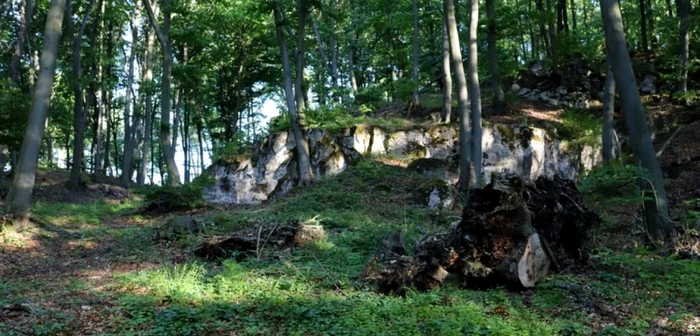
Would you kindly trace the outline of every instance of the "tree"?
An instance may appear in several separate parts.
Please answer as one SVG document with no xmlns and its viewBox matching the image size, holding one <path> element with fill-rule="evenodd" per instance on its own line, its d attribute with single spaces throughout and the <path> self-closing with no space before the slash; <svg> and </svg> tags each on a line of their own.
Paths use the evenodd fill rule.
<svg viewBox="0 0 700 336">
<path fill-rule="evenodd" d="M 137 24 L 140 19 L 140 14 L 138 4 L 134 11 L 134 17 L 131 24 L 132 36 L 132 43 L 130 49 L 130 54 L 128 60 L 127 80 L 126 89 L 124 111 L 124 150 L 122 172 L 120 179 L 120 185 L 126 188 L 130 185 L 133 172 L 135 149 L 134 149 L 136 140 L 135 135 L 135 126 L 136 121 L 135 112 L 132 118 L 132 93 L 134 77 L 134 64 L 136 56 L 137 43 L 138 39 L 138 28 Z"/>
<path fill-rule="evenodd" d="M 20 86 L 20 64 L 22 55 L 25 47 L 28 27 L 31 23 L 33 7 L 33 0 L 25 0 L 20 2 L 20 23 L 17 34 L 17 42 L 12 56 L 10 68 L 10 77 L 13 83 L 18 87 Z"/>
<path fill-rule="evenodd" d="M 675 229 L 669 215 L 668 200 L 659 163 L 655 153 L 635 77 L 626 43 L 619 3 L 615 0 L 602 0 L 601 6 L 607 49 L 614 76 L 620 92 L 621 105 L 624 113 L 631 146 L 641 166 L 648 170 L 651 176 L 651 184 L 653 188 L 654 201 L 645 202 L 645 215 L 648 233 L 654 242 L 671 239 L 675 234 Z"/>
<path fill-rule="evenodd" d="M 468 69 L 470 86 L 471 106 L 472 148 L 474 171 L 474 187 L 480 187 L 480 183 L 482 167 L 482 144 L 481 105 L 481 95 L 478 71 L 478 55 L 477 36 L 479 16 L 479 5 L 478 0 L 470 0 L 469 50 L 468 63 Z"/>
<path fill-rule="evenodd" d="M 305 138 L 300 120 L 301 116 L 298 112 L 292 85 L 291 67 L 289 57 L 289 52 L 284 33 L 282 29 L 283 23 L 283 18 L 281 6 L 278 0 L 274 10 L 274 14 L 276 29 L 276 34 L 280 49 L 282 59 L 283 69 L 284 91 L 293 135 L 295 140 L 298 166 L 301 184 L 307 184 L 313 179 L 313 175 L 310 165 L 310 159 L 308 143 Z M 297 102 L 299 97 L 304 96 L 299 92 L 297 92 Z M 301 87 L 297 85 L 297 90 Z M 296 83 L 299 84 L 299 78 Z"/>
<path fill-rule="evenodd" d="M 412 60 L 413 64 L 412 73 L 412 79 L 414 87 L 412 91 L 412 104 L 416 107 L 419 103 L 418 91 L 419 75 L 419 63 L 420 41 L 419 16 L 418 4 L 418 0 L 412 0 L 412 10 L 413 32 L 413 49 Z"/>
<path fill-rule="evenodd" d="M 442 25 L 442 42 L 443 40 L 442 49 L 442 77 L 443 75 L 442 88 L 443 98 L 441 116 L 443 123 L 451 123 L 452 105 L 452 91 L 453 89 L 450 62 L 451 62 L 450 55 L 450 43 L 447 30 L 446 16 L 443 16 Z"/>
<path fill-rule="evenodd" d="M 460 190 L 467 190 L 471 187 L 472 177 L 471 173 L 472 165 L 472 139 L 469 110 L 467 82 L 462 61 L 462 57 L 455 15 L 454 0 L 444 0 L 443 4 L 444 8 L 444 14 L 446 19 L 447 33 L 450 45 L 450 53 L 452 61 L 452 68 L 454 69 L 457 85 L 459 117 L 459 125 L 460 157 L 459 161 L 460 175 L 458 185 Z"/>
<path fill-rule="evenodd" d="M 25 229 L 29 223 L 31 197 L 34 186 L 39 154 L 44 133 L 45 125 L 49 107 L 57 60 L 57 54 L 65 8 L 66 0 L 52 0 L 46 21 L 42 54 L 40 62 L 41 66 L 34 92 L 31 108 L 18 163 L 11 189 L 6 201 L 7 213 L 13 216 L 13 223 L 19 229 Z"/>
<path fill-rule="evenodd" d="M 163 0 L 163 17 L 164 15 L 162 30 L 157 21 L 149 0 L 144 0 L 145 5 L 151 25 L 155 31 L 163 50 L 163 69 L 161 93 L 161 112 L 160 135 L 160 146 L 168 173 L 168 184 L 171 186 L 178 186 L 181 184 L 179 172 L 175 162 L 170 133 L 171 93 L 171 87 L 170 89 L 173 60 L 173 52 L 169 37 L 170 32 L 171 10 L 170 0 Z"/>
<path fill-rule="evenodd" d="M 74 135 L 73 158 L 70 175 L 67 187 L 71 189 L 75 189 L 79 188 L 81 181 L 82 166 L 84 151 L 84 142 L 87 119 L 87 116 L 85 112 L 88 108 L 85 103 L 84 95 L 81 61 L 81 54 L 82 38 L 93 6 L 95 1 L 91 0 L 87 8 L 78 31 L 72 39 L 72 67 L 74 102 L 74 119 L 73 123 L 74 129 Z M 70 3 L 67 6 L 68 12 L 72 17 L 71 10 L 72 7 Z M 70 17 L 68 22 L 71 31 L 73 24 Z"/>
<path fill-rule="evenodd" d="M 486 0 L 487 16 L 488 21 L 487 26 L 488 55 L 493 93 L 493 102 L 492 115 L 502 115 L 505 111 L 505 95 L 500 82 L 500 76 L 498 64 L 498 59 L 496 31 L 496 22 L 494 4 L 494 0 Z"/>
<path fill-rule="evenodd" d="M 602 147 L 602 155 L 604 162 L 610 162 L 614 157 L 614 111 L 615 89 L 615 80 L 610 61 L 608 60 L 606 79 L 604 87 L 603 102 L 603 112 Z"/>
<path fill-rule="evenodd" d="M 690 48 L 689 42 L 690 40 L 689 25 L 689 18 L 691 10 L 691 5 L 690 0 L 676 0 L 677 12 L 680 22 L 680 66 L 681 70 L 680 77 L 678 84 L 678 92 L 684 95 L 687 91 L 689 52 Z"/>
</svg>

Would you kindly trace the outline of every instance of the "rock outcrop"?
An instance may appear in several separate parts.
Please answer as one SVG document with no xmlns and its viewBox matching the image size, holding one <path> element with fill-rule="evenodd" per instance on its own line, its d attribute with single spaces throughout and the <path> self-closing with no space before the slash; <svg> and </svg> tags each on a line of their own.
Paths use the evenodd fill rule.
<svg viewBox="0 0 700 336">
<path fill-rule="evenodd" d="M 425 172 L 432 178 L 442 178 L 448 183 L 456 183 L 458 152 L 458 130 L 456 125 L 426 125 L 394 130 L 388 130 L 382 127 L 361 125 L 334 132 L 318 129 L 309 130 L 308 135 L 312 168 L 316 176 L 330 176 L 338 174 L 363 157 L 389 157 L 405 166 L 416 160 L 426 158 L 444 160 L 443 170 L 437 175 L 433 172 Z M 573 180 L 579 171 L 589 169 L 599 160 L 598 150 L 588 147 L 570 149 L 560 141 L 551 137 L 545 130 L 531 127 L 498 125 L 484 128 L 483 139 L 484 158 L 482 179 L 488 184 L 493 173 L 511 172 L 528 179 L 534 179 L 540 176 L 558 176 Z M 212 165 L 209 171 L 216 181 L 215 185 L 205 190 L 205 199 L 213 203 L 232 204 L 257 204 L 279 195 L 284 195 L 292 189 L 298 176 L 295 154 L 295 140 L 289 131 L 269 135 L 257 145 L 252 156 L 239 158 L 227 164 Z"/>
</svg>

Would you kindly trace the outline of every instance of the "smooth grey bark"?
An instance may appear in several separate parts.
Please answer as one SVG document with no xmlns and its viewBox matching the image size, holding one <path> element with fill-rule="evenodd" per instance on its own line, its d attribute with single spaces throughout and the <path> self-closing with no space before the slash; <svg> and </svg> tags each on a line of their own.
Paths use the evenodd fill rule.
<svg viewBox="0 0 700 336">
<path fill-rule="evenodd" d="M 655 199 L 650 202 L 645 202 L 645 215 L 647 222 L 647 229 L 651 239 L 655 242 L 672 239 L 675 235 L 675 229 L 669 215 L 668 201 L 661 169 L 656 156 L 637 85 L 628 49 L 626 43 L 619 3 L 615 0 L 601 0 L 601 7 L 607 48 L 616 83 L 619 90 L 631 146 L 635 155 L 642 167 L 648 170 L 651 176 Z"/>
<path fill-rule="evenodd" d="M 577 29 L 577 17 L 575 4 L 575 0 L 570 0 L 571 18 L 572 16 L 573 31 L 576 31 Z"/>
<path fill-rule="evenodd" d="M 31 197 L 35 182 L 35 177 L 38 164 L 38 158 L 45 129 L 45 123 L 48 113 L 56 66 L 58 48 L 65 9 L 66 0 L 52 0 L 47 16 L 45 28 L 42 54 L 40 62 L 41 66 L 34 93 L 28 122 L 23 141 L 17 167 L 9 194 L 6 200 L 7 213 L 13 216 L 13 224 L 20 230 L 26 228 L 29 223 Z"/>
<path fill-rule="evenodd" d="M 552 49 L 550 48 L 549 37 L 545 23 L 545 21 L 541 19 L 538 20 L 539 31 L 545 52 L 549 57 L 553 59 Z M 536 7 L 537 13 L 544 13 L 545 10 L 543 4 L 542 0 L 535 0 Z M 531 13 L 531 15 L 533 14 L 535 13 Z"/>
<path fill-rule="evenodd" d="M 148 24 L 142 28 L 146 31 L 146 43 L 143 74 L 144 80 L 139 89 L 145 95 L 144 120 L 144 142 L 141 154 L 141 160 L 140 173 L 137 179 L 137 186 L 144 186 L 149 165 L 152 161 L 152 152 L 151 147 L 152 137 L 153 105 L 153 76 L 155 33 L 153 29 Z M 154 16 L 158 16 L 158 7 L 153 8 Z"/>
<path fill-rule="evenodd" d="M 173 111 L 173 115 L 172 138 L 172 142 L 171 144 L 173 153 L 177 151 L 178 136 L 179 132 L 181 119 L 180 114 L 181 108 L 182 110 L 183 89 L 181 88 L 176 91 L 175 103 L 175 107 Z"/>
<path fill-rule="evenodd" d="M 447 31 L 446 18 L 443 17 L 443 33 L 442 40 L 443 38 L 442 53 L 442 63 L 443 85 L 442 90 L 443 96 L 441 116 L 442 122 L 447 124 L 451 122 L 452 108 L 452 94 L 453 88 L 451 71 L 450 60 L 450 43 Z"/>
<path fill-rule="evenodd" d="M 70 175 L 68 180 L 67 187 L 71 189 L 76 189 L 80 187 L 81 181 L 82 164 L 84 156 L 84 143 L 87 119 L 87 115 L 84 111 L 90 106 L 84 106 L 86 103 L 82 80 L 81 54 L 82 38 L 95 1 L 91 0 L 85 13 L 78 32 L 73 36 L 72 45 L 72 73 L 74 101 L 74 117 L 73 121 L 74 131 L 73 157 Z M 72 17 L 71 6 L 69 2 L 67 11 Z M 69 27 L 72 28 L 72 21 L 69 17 Z"/>
<path fill-rule="evenodd" d="M 319 29 L 317 20 L 312 18 L 312 23 L 316 38 L 316 41 L 318 45 L 319 53 L 321 61 L 320 68 L 317 72 L 320 76 L 320 85 L 324 88 L 318 91 L 317 94 L 321 105 L 325 104 L 327 99 L 326 94 L 327 96 L 325 81 L 326 71 L 326 67 L 329 63 L 327 55 L 324 46 L 322 37 Z"/>
<path fill-rule="evenodd" d="M 412 104 L 416 107 L 419 103 L 419 90 L 418 86 L 419 80 L 419 64 L 420 42 L 419 14 L 418 5 L 418 0 L 412 0 L 412 10 L 413 32 L 412 68 L 412 79 L 414 87 L 412 91 Z"/>
<path fill-rule="evenodd" d="M 286 101 L 289 112 L 291 126 L 293 135 L 295 140 L 300 182 L 300 184 L 305 185 L 309 183 L 313 178 L 313 174 L 310 165 L 310 159 L 308 142 L 306 141 L 300 120 L 302 117 L 297 108 L 294 98 L 292 83 L 291 67 L 289 57 L 289 53 L 284 33 L 282 30 L 282 10 L 278 1 L 274 13 L 276 28 L 276 34 L 280 49 L 282 59 L 283 69 L 284 86 Z M 301 96 L 303 102 L 303 94 L 297 91 L 297 99 Z M 300 45 L 298 49 L 304 49 Z M 298 85 L 301 82 L 297 80 Z"/>
<path fill-rule="evenodd" d="M 640 19 L 641 37 L 642 49 L 644 53 L 645 57 L 645 63 L 647 71 L 651 69 L 650 65 L 651 65 L 649 45 L 648 44 L 647 21 L 647 14 L 645 2 L 644 0 L 639 0 Z"/>
<path fill-rule="evenodd" d="M 614 75 L 611 66 L 608 64 L 608 67 L 604 89 L 603 102 L 603 112 L 602 147 L 602 156 L 604 162 L 608 162 L 614 159 L 614 120 L 613 118 L 614 114 L 615 84 Z"/>
<path fill-rule="evenodd" d="M 305 44 L 306 30 L 307 12 L 308 8 L 306 2 L 308 0 L 296 0 L 297 8 L 297 17 L 298 21 L 297 34 L 296 59 L 296 75 L 295 88 L 297 113 L 302 114 L 306 107 L 305 100 L 304 79 L 305 57 Z"/>
<path fill-rule="evenodd" d="M 467 83 L 466 76 L 464 70 L 457 26 L 455 15 L 454 0 L 444 0 L 444 14 L 446 18 L 447 32 L 450 45 L 450 51 L 452 62 L 452 67 L 455 73 L 459 114 L 459 123 L 460 157 L 459 161 L 460 175 L 458 186 L 460 190 L 469 190 L 472 180 L 471 176 L 472 164 L 472 136 L 470 126 L 470 120 Z"/>
<path fill-rule="evenodd" d="M 337 91 L 339 84 L 339 78 L 338 55 L 338 48 L 335 36 L 336 33 L 335 28 L 335 19 L 331 15 L 330 22 L 330 29 L 329 46 L 331 53 L 331 75 L 333 90 L 333 101 L 340 102 L 340 97 Z M 330 5 L 331 11 L 335 10 L 335 0 L 330 0 Z"/>
<path fill-rule="evenodd" d="M 174 151 L 172 150 L 170 121 L 171 107 L 171 101 L 170 87 L 171 83 L 173 59 L 172 52 L 172 46 L 169 39 L 170 27 L 170 0 L 163 0 L 163 11 L 164 17 L 162 29 L 157 22 L 151 5 L 149 0 L 143 0 L 147 10 L 149 19 L 163 50 L 163 69 L 161 95 L 161 111 L 160 134 L 160 145 L 164 162 L 168 173 L 168 185 L 173 186 L 180 186 L 181 184 L 179 172 L 174 157 Z"/>
<path fill-rule="evenodd" d="M 493 92 L 493 102 L 492 115 L 503 115 L 505 112 L 505 107 L 506 103 L 505 99 L 505 95 L 500 82 L 500 74 L 498 62 L 496 28 L 496 24 L 494 0 L 486 0 L 487 18 L 488 22 L 487 29 L 488 55 L 491 75 L 491 80 Z M 532 53 L 535 53 L 534 48 Z"/>
<path fill-rule="evenodd" d="M 204 154 L 203 133 L 203 124 L 201 118 L 198 118 L 197 123 L 196 121 L 197 139 L 198 143 L 199 159 L 199 163 L 201 172 L 204 172 L 206 169 L 204 162 Z"/>
<path fill-rule="evenodd" d="M 678 91 L 683 94 L 687 92 L 688 69 L 689 53 L 689 42 L 690 38 L 689 27 L 689 18 L 691 10 L 691 5 L 690 0 L 676 0 L 677 12 L 680 22 L 680 67 L 681 71 L 678 86 Z"/>
<path fill-rule="evenodd" d="M 132 93 L 134 78 L 134 64 L 136 56 L 138 37 L 138 27 L 137 25 L 140 20 L 140 12 L 137 4 L 134 10 L 134 17 L 131 25 L 132 35 L 132 41 L 130 53 L 128 60 L 127 71 L 127 77 L 124 112 L 124 152 L 122 166 L 122 172 L 120 178 L 120 185 L 125 188 L 129 187 L 131 183 L 131 179 L 133 172 L 135 149 L 135 143 L 136 141 L 135 132 L 136 125 L 135 108 L 132 115 Z"/>
<path fill-rule="evenodd" d="M 17 33 L 17 42 L 11 58 L 10 69 L 10 78 L 15 86 L 19 87 L 20 83 L 21 69 L 21 59 L 24 49 L 27 36 L 27 30 L 31 20 L 33 4 L 33 0 L 25 0 L 20 2 L 20 22 Z"/>
<path fill-rule="evenodd" d="M 473 164 L 474 170 L 473 181 L 473 185 L 478 188 L 481 182 L 482 164 L 482 133 L 481 116 L 482 112 L 481 107 L 481 95 L 478 71 L 478 50 L 477 39 L 479 15 L 479 4 L 478 0 L 470 0 L 470 13 L 469 36 L 468 73 L 470 83 L 471 109 L 472 145 Z"/>
</svg>

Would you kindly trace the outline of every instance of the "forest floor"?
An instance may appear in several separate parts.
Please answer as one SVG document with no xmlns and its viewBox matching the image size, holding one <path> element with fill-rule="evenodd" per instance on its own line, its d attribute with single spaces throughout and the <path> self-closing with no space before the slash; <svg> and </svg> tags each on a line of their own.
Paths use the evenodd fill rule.
<svg viewBox="0 0 700 336">
<path fill-rule="evenodd" d="M 205 232 L 171 241 L 153 239 L 167 218 L 186 213 L 146 214 L 138 212 L 144 201 L 103 180 L 82 194 L 64 193 L 61 185 L 68 179 L 64 172 L 41 171 L 34 212 L 39 224 L 24 233 L 0 232 L 0 335 L 441 335 L 700 335 L 700 261 L 663 257 L 644 249 L 640 243 L 643 229 L 632 207 L 604 211 L 604 222 L 593 234 L 594 253 L 588 265 L 551 276 L 534 290 L 515 292 L 499 288 L 475 292 L 452 283 L 430 292 L 409 292 L 406 297 L 383 296 L 358 279 L 384 237 L 402 231 L 410 248 L 424 234 L 443 230 L 460 217 L 460 211 L 432 211 L 415 202 L 413 194 L 427 178 L 402 168 L 364 159 L 340 175 L 320 180 L 309 187 L 295 189 L 289 196 L 262 205 L 203 209 L 187 213 L 205 225 Z M 227 234 L 239 228 L 284 223 L 290 220 L 317 221 L 327 230 L 325 240 L 290 252 L 266 251 L 259 257 L 209 262 L 194 257 L 191 250 L 208 237 Z M 681 224 L 694 225 L 700 218 L 700 170 L 696 162 L 678 165 L 679 152 L 688 157 L 700 154 L 700 124 L 694 122 L 678 133 L 676 155 L 662 155 L 664 167 L 683 167 L 667 179 L 674 215 Z"/>
</svg>

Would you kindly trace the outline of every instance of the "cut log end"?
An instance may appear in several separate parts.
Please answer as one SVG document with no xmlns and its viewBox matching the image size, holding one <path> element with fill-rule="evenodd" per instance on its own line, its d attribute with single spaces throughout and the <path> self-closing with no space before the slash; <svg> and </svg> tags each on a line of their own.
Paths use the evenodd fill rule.
<svg viewBox="0 0 700 336">
<path fill-rule="evenodd" d="M 528 241 L 522 256 L 519 261 L 517 270 L 520 283 L 524 288 L 534 288 L 537 282 L 545 277 L 549 274 L 550 266 L 550 261 L 545 251 L 538 234 L 532 234 L 528 239 Z"/>
</svg>

